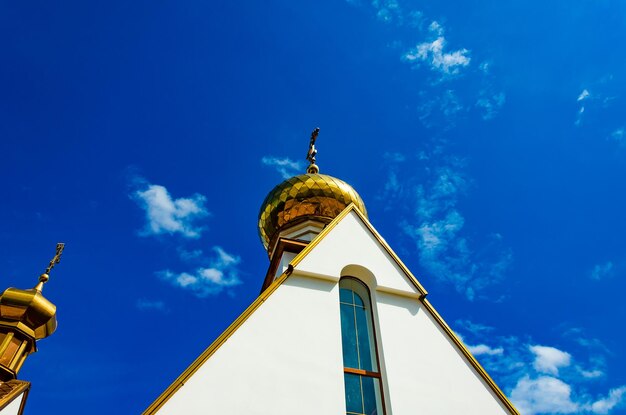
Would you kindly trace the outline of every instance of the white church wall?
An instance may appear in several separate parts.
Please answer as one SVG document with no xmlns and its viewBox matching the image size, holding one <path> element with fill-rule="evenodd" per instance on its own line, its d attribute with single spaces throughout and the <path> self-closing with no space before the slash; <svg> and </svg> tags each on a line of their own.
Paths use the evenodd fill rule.
<svg viewBox="0 0 626 415">
<path fill-rule="evenodd" d="M 338 293 L 336 282 L 313 279 L 292 275 L 263 303 L 174 395 L 159 409 L 159 414 L 204 414 L 315 415 L 345 413 Z"/>
<path fill-rule="evenodd" d="M 23 394 L 21 394 L 18 396 L 6 406 L 4 408 L 0 409 L 0 415 L 18 415 L 23 398 Z"/>
<path fill-rule="evenodd" d="M 430 314 L 420 302 L 413 299 L 382 292 L 376 292 L 376 305 L 379 331 L 380 352 L 384 357 L 384 367 L 389 395 L 387 399 L 394 415 L 413 415 L 418 412 L 432 415 L 463 414 L 470 415 L 509 414 L 491 390 L 485 385 L 483 380 L 466 360 Z"/>
</svg>

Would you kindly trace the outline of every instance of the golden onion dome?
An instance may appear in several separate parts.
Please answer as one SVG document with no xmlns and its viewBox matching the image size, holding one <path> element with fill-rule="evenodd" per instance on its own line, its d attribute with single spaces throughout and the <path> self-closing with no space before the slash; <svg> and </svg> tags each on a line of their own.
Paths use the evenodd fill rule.
<svg viewBox="0 0 626 415">
<path fill-rule="evenodd" d="M 57 326 L 56 311 L 56 306 L 44 297 L 41 292 L 41 288 L 39 286 L 35 288 L 23 290 L 14 288 L 7 288 L 0 296 L 0 325 L 12 326 L 21 331 L 25 334 L 37 340 L 47 337 L 55 331 Z"/>
<path fill-rule="evenodd" d="M 367 217 L 366 208 L 361 198 L 355 190 L 347 183 L 331 176 L 317 173 L 317 165 L 313 170 L 310 166 L 308 173 L 292 177 L 277 185 L 267 196 L 261 206 L 259 215 L 258 226 L 260 237 L 266 249 L 273 244 L 279 233 L 286 225 L 291 225 L 311 219 L 315 219 L 327 223 L 340 214 L 346 207 L 352 203 Z"/>
<path fill-rule="evenodd" d="M 55 255 L 50 262 L 44 273 L 40 275 L 38 284 L 34 288 L 25 290 L 13 288 L 6 289 L 0 296 L 0 329 L 13 327 L 34 340 L 40 340 L 50 335 L 55 331 L 57 326 L 56 311 L 56 306 L 44 297 L 42 293 L 44 284 L 48 282 L 49 278 L 49 274 L 55 265 L 59 263 L 65 244 L 59 242 L 56 246 L 56 251 Z"/>
</svg>

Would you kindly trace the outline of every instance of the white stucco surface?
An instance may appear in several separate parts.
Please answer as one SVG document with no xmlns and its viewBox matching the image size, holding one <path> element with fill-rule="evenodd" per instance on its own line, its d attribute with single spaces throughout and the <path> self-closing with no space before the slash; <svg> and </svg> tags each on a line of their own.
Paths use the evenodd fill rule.
<svg viewBox="0 0 626 415">
<path fill-rule="evenodd" d="M 160 410 L 159 414 L 185 415 L 206 414 L 312 415 L 345 413 L 338 294 L 338 285 L 325 281 L 295 276 L 291 276 L 273 293 Z"/>
<path fill-rule="evenodd" d="M 355 212 L 350 212 L 321 241 L 295 268 L 297 271 L 313 275 L 322 275 L 339 277 L 343 268 L 350 264 L 357 264 L 367 269 L 376 276 L 377 289 L 401 293 L 405 295 L 418 296 L 418 291 L 398 265 L 379 243 L 363 223 Z"/>
<path fill-rule="evenodd" d="M 0 410 L 0 415 L 18 415 L 19 413 L 20 406 L 23 398 L 23 393 L 14 398 L 7 406 Z"/>
<path fill-rule="evenodd" d="M 416 300 L 391 294 L 378 292 L 376 304 L 381 346 L 380 351 L 384 358 L 385 372 L 389 393 L 389 399 L 394 415 L 412 415 L 418 413 L 433 415 L 442 414 L 464 414 L 469 415 L 508 414 L 508 411 L 463 356 L 452 341 L 437 323 L 429 312 Z"/>
</svg>

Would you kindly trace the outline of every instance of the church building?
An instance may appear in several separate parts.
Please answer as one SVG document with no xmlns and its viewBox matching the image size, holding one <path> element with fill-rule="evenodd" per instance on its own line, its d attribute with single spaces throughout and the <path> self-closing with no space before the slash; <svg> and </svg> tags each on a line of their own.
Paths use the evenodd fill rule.
<svg viewBox="0 0 626 415">
<path fill-rule="evenodd" d="M 308 159 L 310 163 L 306 173 L 287 179 L 271 190 L 261 205 L 258 226 L 262 242 L 269 255 L 270 264 L 259 297 L 145 410 L 144 415 L 256 414 L 261 415 L 458 415 L 518 414 L 516 409 L 429 302 L 425 289 L 371 224 L 363 200 L 352 187 L 340 179 L 320 173 L 315 161 L 316 129 L 311 139 Z"/>
</svg>

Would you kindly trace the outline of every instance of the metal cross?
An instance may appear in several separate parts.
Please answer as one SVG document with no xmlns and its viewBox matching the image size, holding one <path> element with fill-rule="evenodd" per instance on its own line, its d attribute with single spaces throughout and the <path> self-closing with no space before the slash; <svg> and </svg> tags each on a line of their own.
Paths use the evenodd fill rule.
<svg viewBox="0 0 626 415">
<path fill-rule="evenodd" d="M 53 257 L 45 271 L 45 274 L 49 274 L 49 272 L 53 269 L 56 264 L 60 263 L 61 256 L 64 249 L 64 243 L 57 243 L 56 246 L 56 252 L 54 257 Z"/>
<path fill-rule="evenodd" d="M 319 128 L 315 128 L 312 133 L 311 135 L 308 153 L 306 159 L 313 165 L 315 164 L 317 151 L 315 147 L 315 142 L 319 133 L 320 129 Z"/>
</svg>

